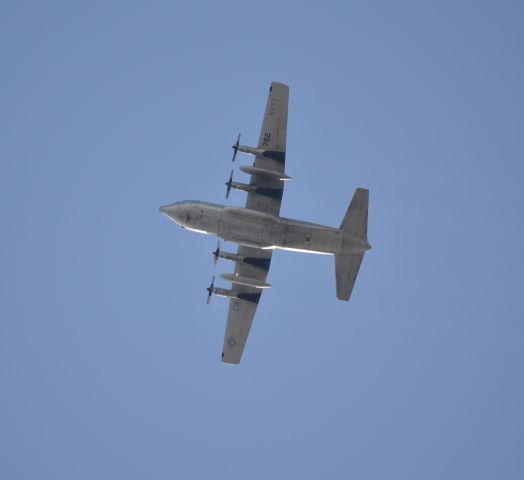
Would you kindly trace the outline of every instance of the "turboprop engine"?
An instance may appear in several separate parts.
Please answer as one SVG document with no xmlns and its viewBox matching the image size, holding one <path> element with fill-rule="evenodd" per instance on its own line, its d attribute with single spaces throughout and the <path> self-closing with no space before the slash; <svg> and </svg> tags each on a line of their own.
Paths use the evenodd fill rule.
<svg viewBox="0 0 524 480">
<path fill-rule="evenodd" d="M 245 256 L 240 255 L 236 253 L 222 251 L 220 247 L 220 242 L 218 242 L 216 250 L 212 252 L 214 264 L 216 268 L 217 263 L 220 258 L 226 260 L 237 262 L 241 262 L 260 268 L 267 270 L 269 269 L 270 262 L 270 258 L 265 258 Z"/>
<path fill-rule="evenodd" d="M 238 292 L 233 290 L 220 288 L 214 286 L 215 276 L 213 276 L 212 281 L 210 285 L 206 290 L 208 291 L 207 301 L 208 305 L 213 294 L 214 295 L 225 297 L 236 298 L 250 302 L 254 303 L 258 303 L 261 295 L 260 293 L 252 293 Z"/>
</svg>

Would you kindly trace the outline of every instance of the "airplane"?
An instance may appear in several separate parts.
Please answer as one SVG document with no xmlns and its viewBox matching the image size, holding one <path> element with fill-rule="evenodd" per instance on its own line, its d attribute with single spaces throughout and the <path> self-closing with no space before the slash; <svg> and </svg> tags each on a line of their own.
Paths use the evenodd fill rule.
<svg viewBox="0 0 524 480">
<path fill-rule="evenodd" d="M 183 201 L 160 207 L 160 212 L 185 229 L 202 234 L 215 235 L 226 241 L 238 244 L 237 253 L 222 251 L 219 244 L 213 253 L 215 266 L 219 258 L 235 262 L 234 274 L 221 274 L 221 278 L 232 283 L 231 289 L 215 287 L 214 276 L 208 289 L 207 303 L 213 295 L 229 297 L 229 307 L 221 360 L 224 364 L 239 364 L 263 290 L 272 286 L 266 281 L 271 261 L 272 253 L 274 249 L 311 253 L 334 255 L 337 299 L 349 301 L 364 254 L 371 249 L 367 236 L 369 190 L 357 188 L 339 228 L 335 228 L 286 218 L 279 216 L 285 183 L 291 179 L 285 172 L 286 145 L 289 89 L 287 85 L 273 81 L 270 87 L 257 147 L 240 145 L 240 134 L 233 148 L 233 163 L 239 151 L 254 156 L 254 164 L 239 166 L 241 171 L 251 176 L 249 184 L 233 181 L 233 170 L 226 184 L 226 199 L 232 189 L 248 192 L 245 207 L 232 207 L 200 201 Z"/>
</svg>

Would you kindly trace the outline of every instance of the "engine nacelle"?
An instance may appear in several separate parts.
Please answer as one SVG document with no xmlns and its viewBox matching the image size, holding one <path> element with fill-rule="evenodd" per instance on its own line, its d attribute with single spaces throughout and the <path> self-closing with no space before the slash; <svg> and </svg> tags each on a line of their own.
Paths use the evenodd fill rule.
<svg viewBox="0 0 524 480">
<path fill-rule="evenodd" d="M 254 303 L 258 303 L 261 295 L 260 293 L 252 293 L 236 292 L 232 290 L 219 288 L 220 287 L 212 287 L 212 293 L 218 296 L 234 298 L 239 298 L 237 299 L 243 300 Z"/>
<path fill-rule="evenodd" d="M 239 261 L 243 261 L 244 257 L 235 253 L 223 251 L 219 251 L 218 257 L 223 259 L 232 261 L 234 262 Z"/>
<path fill-rule="evenodd" d="M 238 143 L 233 147 L 235 150 L 235 152 L 238 151 L 251 154 L 257 156 L 263 156 L 267 158 L 275 160 L 275 161 L 285 163 L 285 152 L 252 147 L 243 145 L 239 145 Z"/>
</svg>

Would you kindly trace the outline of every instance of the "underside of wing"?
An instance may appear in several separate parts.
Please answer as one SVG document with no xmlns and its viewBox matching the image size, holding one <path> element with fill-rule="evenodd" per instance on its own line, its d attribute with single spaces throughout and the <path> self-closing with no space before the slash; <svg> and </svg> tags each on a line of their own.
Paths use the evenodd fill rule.
<svg viewBox="0 0 524 480">
<path fill-rule="evenodd" d="M 256 149 L 239 149 L 248 153 L 256 153 L 253 167 L 241 167 L 251 178 L 245 207 L 275 215 L 279 215 L 283 192 L 285 175 L 285 165 L 289 86 L 273 81 L 270 87 L 259 139 Z M 272 251 L 259 249 L 240 245 L 237 254 L 239 259 L 235 263 L 235 277 L 228 275 L 228 280 L 233 282 L 232 289 L 237 295 L 230 299 L 222 356 L 222 363 L 236 364 L 240 362 L 262 292 L 260 285 L 269 286 L 265 283 L 271 261 Z"/>
<path fill-rule="evenodd" d="M 262 289 L 249 286 L 243 284 L 233 283 L 232 290 L 239 293 L 238 298 L 230 298 L 229 308 L 222 355 L 222 363 L 239 364 L 251 327 L 261 295 Z M 235 263 L 235 274 L 244 279 L 252 279 L 252 283 L 265 282 L 271 259 L 271 251 L 258 249 L 244 246 L 239 246 L 237 254 L 244 259 Z"/>
<path fill-rule="evenodd" d="M 265 155 L 257 157 L 255 164 L 259 167 L 283 172 L 285 165 L 287 130 L 289 87 L 281 83 L 276 82 L 272 82 L 270 88 L 259 138 L 257 148 L 266 150 Z"/>
<path fill-rule="evenodd" d="M 264 155 L 255 155 L 254 167 L 271 172 L 285 173 L 285 166 L 288 110 L 289 86 L 273 81 L 271 84 L 257 147 Z M 272 176 L 257 174 L 252 174 L 250 184 L 259 188 L 256 192 L 249 192 L 246 207 L 273 214 L 279 215 L 284 185 L 284 181 Z"/>
</svg>

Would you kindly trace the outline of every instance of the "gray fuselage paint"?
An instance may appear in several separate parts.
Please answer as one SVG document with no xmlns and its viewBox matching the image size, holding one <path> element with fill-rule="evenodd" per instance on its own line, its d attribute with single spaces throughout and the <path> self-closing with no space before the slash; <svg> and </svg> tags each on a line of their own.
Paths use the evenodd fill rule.
<svg viewBox="0 0 524 480">
<path fill-rule="evenodd" d="M 195 201 L 186 201 L 176 203 L 164 209 L 163 213 L 181 226 L 190 230 L 206 234 L 214 234 L 227 241 L 248 246 L 265 249 L 279 249 L 305 252 L 310 253 L 333 254 L 366 251 L 366 244 L 362 240 L 347 234 L 341 230 L 317 224 L 294 220 L 240 207 L 226 207 L 221 205 Z"/>
</svg>

